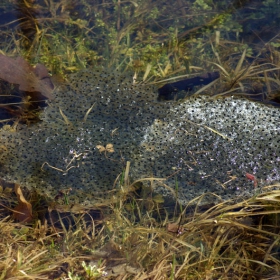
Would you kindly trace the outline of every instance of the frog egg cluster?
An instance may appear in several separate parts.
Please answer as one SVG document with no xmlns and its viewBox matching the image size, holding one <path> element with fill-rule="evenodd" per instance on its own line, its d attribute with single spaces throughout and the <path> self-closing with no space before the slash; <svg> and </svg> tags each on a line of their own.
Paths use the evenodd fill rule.
<svg viewBox="0 0 280 280">
<path fill-rule="evenodd" d="M 265 106 L 262 104 L 251 102 L 245 99 L 238 99 L 231 97 L 219 99 L 211 99 L 205 96 L 191 98 L 180 104 L 175 105 L 170 109 L 167 117 L 163 120 L 155 120 L 152 126 L 147 127 L 146 133 L 140 145 L 141 149 L 141 160 L 137 169 L 143 176 L 152 176 L 169 179 L 165 182 L 169 185 L 176 185 L 180 193 L 180 199 L 185 202 L 197 196 L 209 192 L 214 193 L 225 199 L 251 197 L 261 187 L 280 181 L 280 120 L 279 109 Z M 250 181 L 245 177 L 246 173 L 253 174 L 258 182 Z M 160 182 L 154 186 L 160 186 Z M 141 168 L 144 164 L 145 168 Z"/>
<path fill-rule="evenodd" d="M 108 191 L 114 188 L 115 181 L 132 155 L 139 153 L 139 144 L 145 132 L 145 128 L 152 125 L 156 110 L 159 115 L 163 113 L 164 105 L 157 102 L 157 92 L 148 87 L 139 85 L 134 86 L 130 75 L 120 74 L 116 71 L 97 71 L 84 70 L 69 77 L 69 82 L 58 88 L 55 92 L 55 99 L 48 104 L 42 116 L 42 122 L 32 126 L 19 125 L 16 133 L 2 130 L 0 134 L 3 145 L 3 152 L 0 156 L 0 176 L 7 180 L 17 182 L 28 187 L 36 188 L 40 192 L 55 197 L 61 189 L 72 189 L 69 199 L 74 202 L 91 203 L 96 199 L 108 197 Z M 109 144 L 113 146 L 114 152 L 102 151 L 97 147 L 105 147 Z"/>
<path fill-rule="evenodd" d="M 158 102 L 156 89 L 145 85 L 133 85 L 131 74 L 122 74 L 112 70 L 84 70 L 69 77 L 68 82 L 56 89 L 54 98 L 44 110 L 41 122 L 31 126 L 19 125 L 16 132 L 1 130 L 0 165 L 0 176 L 6 180 L 17 182 L 30 188 L 36 188 L 39 192 L 55 197 L 61 189 L 72 189 L 69 195 L 69 200 L 76 203 L 91 204 L 100 199 L 109 198 L 114 194 L 113 189 L 117 188 L 116 179 L 123 171 L 127 161 L 131 162 L 130 174 L 131 180 L 148 177 L 165 178 L 165 181 L 153 181 L 154 188 L 165 195 L 170 195 L 165 186 L 176 187 L 182 202 L 186 203 L 198 195 L 208 192 L 213 192 L 225 199 L 234 198 L 239 195 L 251 195 L 254 190 L 254 184 L 245 177 L 246 173 L 254 174 L 257 178 L 260 186 L 280 180 L 280 161 L 279 150 L 280 146 L 279 109 L 269 107 L 242 99 L 226 98 L 213 100 L 208 97 L 193 97 L 183 102 Z"/>
</svg>

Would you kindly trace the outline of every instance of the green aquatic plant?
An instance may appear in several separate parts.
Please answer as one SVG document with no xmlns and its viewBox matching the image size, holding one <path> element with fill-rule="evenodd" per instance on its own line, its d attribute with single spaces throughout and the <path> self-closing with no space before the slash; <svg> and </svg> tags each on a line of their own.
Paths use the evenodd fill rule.
<svg viewBox="0 0 280 280">
<path fill-rule="evenodd" d="M 84 268 L 87 275 L 90 279 L 98 278 L 99 277 L 106 276 L 107 274 L 107 273 L 105 270 L 104 272 L 102 268 L 99 268 L 95 265 L 88 264 L 88 266 L 83 260 L 82 265 L 83 269 Z"/>
</svg>

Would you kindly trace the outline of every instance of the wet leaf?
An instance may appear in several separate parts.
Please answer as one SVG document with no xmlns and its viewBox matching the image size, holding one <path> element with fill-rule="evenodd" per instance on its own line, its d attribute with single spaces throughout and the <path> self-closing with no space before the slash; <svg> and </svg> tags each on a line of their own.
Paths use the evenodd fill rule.
<svg viewBox="0 0 280 280">
<path fill-rule="evenodd" d="M 182 226 L 177 223 L 168 223 L 167 226 L 167 231 L 170 232 L 177 233 L 178 235 L 182 234 L 184 230 Z"/>
<path fill-rule="evenodd" d="M 100 153 L 104 152 L 113 153 L 114 151 L 113 144 L 110 144 L 110 143 L 105 146 L 107 147 L 105 147 L 101 145 L 97 145 L 96 147 L 99 151 Z"/>
<path fill-rule="evenodd" d="M 107 150 L 106 149 L 105 147 L 101 145 L 97 145 L 96 147 L 99 151 L 101 153 Z"/>
<path fill-rule="evenodd" d="M 0 62 L 1 66 L 0 71 L 0 78 L 10 83 L 19 85 L 19 90 L 30 92 L 39 92 L 47 98 L 52 99 L 53 97 L 52 93 L 54 86 L 51 80 L 46 67 L 41 64 L 37 64 L 34 68 L 25 60 L 21 57 L 13 58 L 0 54 Z"/>
<path fill-rule="evenodd" d="M 26 200 L 23 195 L 21 190 L 20 185 L 16 184 L 15 185 L 14 189 L 17 196 L 18 201 L 18 205 L 15 207 L 14 212 L 14 217 L 17 221 L 22 222 L 30 222 L 32 219 L 32 207 L 30 203 L 26 201 Z"/>
<path fill-rule="evenodd" d="M 106 151 L 110 153 L 113 153 L 114 151 L 113 144 L 107 144 L 106 147 Z"/>
<path fill-rule="evenodd" d="M 108 276 L 114 276 L 114 277 L 118 276 L 122 276 L 128 273 L 132 274 L 136 274 L 140 272 L 141 270 L 141 269 L 133 267 L 125 263 L 124 264 L 120 264 L 113 267 L 112 267 Z"/>
<path fill-rule="evenodd" d="M 254 182 L 254 187 L 256 188 L 258 185 L 258 181 L 256 177 L 252 174 L 248 173 L 245 174 L 245 175 L 247 179 L 248 179 Z"/>
</svg>

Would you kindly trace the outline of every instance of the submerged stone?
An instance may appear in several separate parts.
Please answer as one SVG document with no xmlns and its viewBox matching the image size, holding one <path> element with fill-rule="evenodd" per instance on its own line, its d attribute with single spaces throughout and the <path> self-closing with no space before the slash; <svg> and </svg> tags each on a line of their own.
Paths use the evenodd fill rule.
<svg viewBox="0 0 280 280">
<path fill-rule="evenodd" d="M 280 122 L 279 109 L 266 106 L 246 100 L 229 97 L 215 100 L 205 96 L 191 98 L 183 102 L 158 102 L 156 90 L 146 85 L 133 85 L 131 76 L 107 70 L 94 71 L 84 70 L 71 76 L 68 83 L 59 87 L 55 92 L 55 98 L 44 111 L 41 123 L 29 127 L 22 125 L 17 127 L 17 132 L 1 131 L 1 161 L 0 176 L 5 179 L 16 182 L 53 197 L 62 189 L 72 188 L 68 200 L 90 205 L 99 199 L 108 198 L 113 194 L 112 189 L 117 188 L 116 179 L 123 171 L 127 161 L 131 162 L 130 172 L 131 180 L 143 178 L 165 178 L 165 181 L 153 181 L 153 188 L 169 196 L 168 186 L 178 191 L 179 199 L 184 203 L 205 192 L 212 192 L 225 199 L 253 195 L 257 188 L 280 181 Z M 258 180 L 257 184 L 246 178 L 245 173 L 253 174 Z"/>
</svg>

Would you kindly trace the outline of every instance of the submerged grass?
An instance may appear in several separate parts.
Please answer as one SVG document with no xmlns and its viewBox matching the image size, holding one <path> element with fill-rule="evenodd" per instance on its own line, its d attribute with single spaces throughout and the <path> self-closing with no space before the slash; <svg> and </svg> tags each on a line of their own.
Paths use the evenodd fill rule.
<svg viewBox="0 0 280 280">
<path fill-rule="evenodd" d="M 0 249 L 0 279 L 278 279 L 279 275 L 280 234 L 279 236 L 280 191 L 271 190 L 274 186 L 267 187 L 266 192 L 248 200 L 238 202 L 228 201 L 202 207 L 204 196 L 213 194 L 206 194 L 191 201 L 185 208 L 174 205 L 166 208 L 163 198 L 149 196 L 145 198 L 138 196 L 136 190 L 129 185 L 126 171 L 122 181 L 123 185 L 116 197 L 103 204 L 98 205 L 95 209 L 85 208 L 80 205 L 60 205 L 56 202 L 41 201 L 41 205 L 33 203 L 34 217 L 31 224 L 16 223 L 12 218 L 12 209 L 16 203 L 15 196 L 5 188 L 1 196 Z"/>
</svg>

